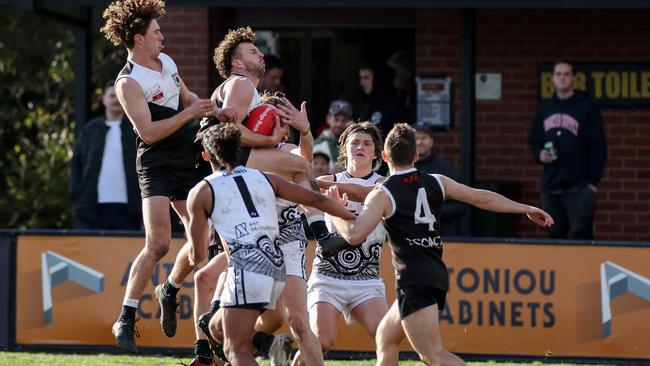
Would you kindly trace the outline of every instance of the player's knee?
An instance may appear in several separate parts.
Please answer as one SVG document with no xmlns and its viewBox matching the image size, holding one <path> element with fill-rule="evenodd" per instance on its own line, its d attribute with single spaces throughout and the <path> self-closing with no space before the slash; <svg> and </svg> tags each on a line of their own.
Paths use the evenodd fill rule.
<svg viewBox="0 0 650 366">
<path fill-rule="evenodd" d="M 381 322 L 377 328 L 376 333 L 374 337 L 377 344 L 391 345 L 392 344 L 398 344 L 402 341 L 403 337 L 396 328 L 395 324 L 389 324 L 385 322 Z M 402 326 L 398 324 L 399 328 Z"/>
<path fill-rule="evenodd" d="M 170 242 L 170 238 L 163 238 L 151 237 L 147 239 L 146 246 L 146 250 L 152 255 L 159 260 L 167 254 L 169 250 Z"/>
<path fill-rule="evenodd" d="M 294 335 L 299 338 L 305 338 L 311 330 L 307 321 L 306 316 L 291 316 L 288 320 L 288 325 Z"/>
<path fill-rule="evenodd" d="M 213 281 L 210 281 L 210 277 L 208 273 L 203 269 L 199 269 L 201 270 L 196 271 L 194 277 L 195 286 L 203 288 L 210 287 L 210 286 Z"/>
<path fill-rule="evenodd" d="M 279 316 L 262 317 L 258 318 L 256 325 L 256 329 L 260 329 L 262 331 L 269 333 L 273 333 L 282 327 L 283 323 L 283 318 L 280 313 Z"/>
<path fill-rule="evenodd" d="M 385 345 L 389 343 L 388 338 L 385 334 L 385 332 L 382 328 L 381 323 L 374 337 L 376 343 L 378 347 L 381 345 Z"/>
<path fill-rule="evenodd" d="M 250 352 L 250 345 L 246 344 L 245 342 L 241 342 L 233 341 L 228 338 L 224 339 L 224 351 L 226 355 L 229 360 L 236 360 L 240 358 L 244 355 Z"/>
</svg>

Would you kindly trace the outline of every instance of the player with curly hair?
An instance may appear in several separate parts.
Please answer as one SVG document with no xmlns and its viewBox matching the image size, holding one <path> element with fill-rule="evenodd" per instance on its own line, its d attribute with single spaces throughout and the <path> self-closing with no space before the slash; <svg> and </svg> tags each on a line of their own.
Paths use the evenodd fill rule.
<svg viewBox="0 0 650 366">
<path fill-rule="evenodd" d="M 193 137 L 188 123 L 202 117 L 211 116 L 224 120 L 233 118 L 232 110 L 218 108 L 211 99 L 200 99 L 190 92 L 179 75 L 176 65 L 170 57 L 162 52 L 164 38 L 157 20 L 165 14 L 165 3 L 161 0 L 124 0 L 111 3 L 102 14 L 107 23 L 100 29 L 115 46 L 124 45 L 128 53 L 126 64 L 117 77 L 115 84 L 116 94 L 137 133 L 137 156 L 136 164 L 141 191 L 144 222 L 146 237 L 144 247 L 132 264 L 121 313 L 112 330 L 119 348 L 128 352 L 137 352 L 134 334 L 137 308 L 140 298 L 156 264 L 168 252 L 171 239 L 170 204 L 180 216 L 186 228 L 189 224 L 189 216 L 185 205 L 189 190 L 202 178 L 195 167 L 196 152 L 193 145 Z M 161 305 L 161 325 L 165 334 L 171 338 L 176 333 L 176 295 L 184 278 L 192 271 L 193 267 L 188 260 L 190 246 L 186 245 L 178 254 L 174 268 L 168 279 L 156 287 L 155 293 Z"/>
<path fill-rule="evenodd" d="M 242 27 L 234 30 L 230 30 L 215 49 L 213 60 L 220 74 L 226 80 L 216 88 L 211 97 L 221 107 L 234 109 L 236 116 L 233 121 L 242 133 L 242 164 L 254 168 L 275 173 L 306 187 L 318 188 L 312 173 L 310 161 L 300 156 L 275 148 L 284 138 L 286 126 L 291 126 L 299 131 L 301 139 L 312 139 L 310 125 L 302 122 L 300 118 L 292 118 L 287 108 L 279 107 L 279 117 L 274 129 L 273 133 L 269 136 L 254 133 L 242 124 L 250 111 L 260 103 L 261 98 L 256 88 L 265 71 L 264 55 L 255 45 L 255 34 L 250 27 Z M 339 237 L 330 235 L 325 225 L 322 213 L 305 208 L 310 226 L 319 245 L 345 245 Z"/>
</svg>

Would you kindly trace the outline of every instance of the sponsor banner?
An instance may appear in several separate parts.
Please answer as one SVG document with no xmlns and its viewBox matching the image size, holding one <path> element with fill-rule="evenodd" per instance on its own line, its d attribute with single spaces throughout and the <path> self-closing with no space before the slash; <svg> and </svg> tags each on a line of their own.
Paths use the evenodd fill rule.
<svg viewBox="0 0 650 366">
<path fill-rule="evenodd" d="M 450 290 L 445 308 L 440 317 L 441 334 L 446 348 L 457 353 L 531 356 L 639 358 L 650 358 L 650 349 L 647 345 L 650 325 L 650 248 L 614 246 L 503 244 L 460 242 L 445 244 L 445 258 L 450 274 Z M 109 330 L 119 313 L 131 262 L 142 248 L 143 238 L 39 236 L 19 236 L 17 241 L 16 340 L 18 344 L 71 344 L 110 345 L 115 342 Z M 159 327 L 158 305 L 153 295 L 154 284 L 165 281 L 183 241 L 174 239 L 171 250 L 156 267 L 141 301 L 138 346 L 192 347 L 194 339 L 192 316 L 193 282 L 188 278 L 180 293 L 180 319 L 176 338 L 166 338 Z M 374 351 L 374 342 L 358 324 L 348 328 L 340 318 L 338 338 L 334 350 Z M 395 299 L 394 278 L 389 250 L 385 246 L 380 265 L 389 304 Z M 314 246 L 310 244 L 307 249 L 310 264 Z M 401 349 L 411 350 L 405 341 Z"/>
<path fill-rule="evenodd" d="M 650 62 L 576 62 L 575 67 L 576 80 L 574 85 L 576 89 L 586 91 L 603 107 L 625 107 L 630 108 L 650 106 Z M 540 63 L 538 67 L 539 95 L 543 100 L 551 97 L 555 90 L 552 81 L 553 63 Z"/>
<path fill-rule="evenodd" d="M 445 345 L 455 352 L 506 355 L 609 357 L 618 358 L 650 358 L 650 348 L 647 343 L 650 332 L 650 262 L 650 248 L 637 247 L 570 245 L 539 245 L 456 243 L 445 245 L 445 256 L 450 272 L 450 289 L 447 305 L 441 317 L 441 330 Z M 604 311 L 611 308 L 611 317 L 607 318 Z"/>
<path fill-rule="evenodd" d="M 17 236 L 16 316 L 16 344 L 55 344 L 110 345 L 115 343 L 110 329 L 120 312 L 131 264 L 144 245 L 144 238 L 132 237 L 34 236 Z M 157 264 L 141 299 L 139 316 L 143 319 L 136 323 L 141 336 L 136 341 L 140 346 L 189 347 L 193 345 L 194 331 L 192 317 L 193 282 L 188 278 L 179 294 L 180 306 L 178 334 L 175 338 L 168 338 L 163 334 L 159 324 L 159 305 L 153 294 L 155 285 L 164 281 L 169 275 L 177 253 L 184 243 L 183 239 L 172 239 L 172 243 L 168 254 Z"/>
</svg>

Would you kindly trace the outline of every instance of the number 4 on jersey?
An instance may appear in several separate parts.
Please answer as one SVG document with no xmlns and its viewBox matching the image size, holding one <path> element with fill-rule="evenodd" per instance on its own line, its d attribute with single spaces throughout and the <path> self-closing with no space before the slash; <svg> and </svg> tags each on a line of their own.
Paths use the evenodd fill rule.
<svg viewBox="0 0 650 366">
<path fill-rule="evenodd" d="M 435 217 L 432 213 L 429 206 L 425 189 L 422 187 L 418 189 L 415 209 L 414 216 L 414 222 L 417 224 L 429 224 L 428 231 L 434 231 L 434 225 L 436 221 Z"/>
</svg>

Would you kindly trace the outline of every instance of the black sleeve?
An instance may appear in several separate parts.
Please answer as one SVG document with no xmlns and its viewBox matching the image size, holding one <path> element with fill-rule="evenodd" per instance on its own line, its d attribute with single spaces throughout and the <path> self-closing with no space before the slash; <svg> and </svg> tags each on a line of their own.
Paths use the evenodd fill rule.
<svg viewBox="0 0 650 366">
<path fill-rule="evenodd" d="M 533 119 L 532 125 L 528 142 L 532 152 L 533 158 L 537 163 L 541 163 L 539 160 L 540 153 L 543 148 L 544 142 L 544 135 L 542 115 L 542 106 L 540 105 L 537 109 Z"/>
<path fill-rule="evenodd" d="M 85 127 L 79 135 L 78 135 L 74 145 L 73 155 L 70 166 L 70 178 L 68 192 L 70 200 L 74 202 L 77 196 L 77 191 L 80 182 L 83 169 L 84 154 L 84 150 L 85 150 L 83 146 L 85 142 L 86 129 Z"/>
<path fill-rule="evenodd" d="M 599 109 L 592 101 L 589 107 L 589 111 L 588 115 L 590 128 L 589 133 L 589 183 L 596 185 L 601 179 L 607 158 L 607 142 L 604 130 L 603 119 Z"/>
</svg>

